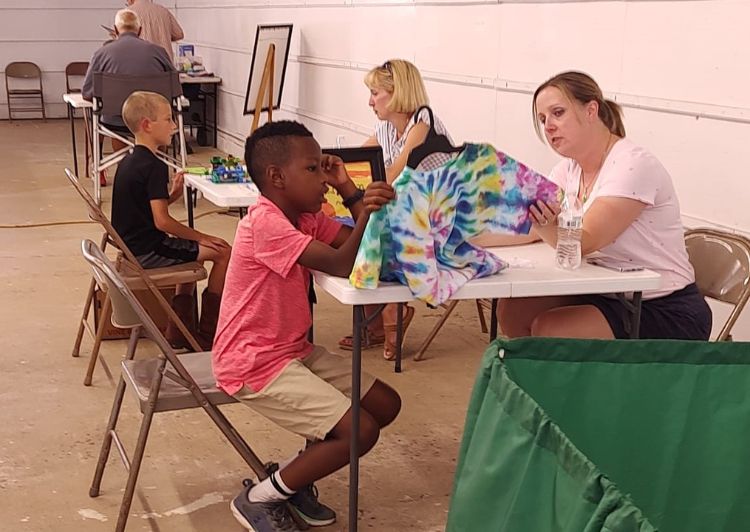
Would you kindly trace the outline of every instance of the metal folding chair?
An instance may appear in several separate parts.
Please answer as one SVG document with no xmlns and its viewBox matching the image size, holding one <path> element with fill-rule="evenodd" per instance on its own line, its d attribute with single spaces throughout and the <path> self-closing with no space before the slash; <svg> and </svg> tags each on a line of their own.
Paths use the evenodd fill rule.
<svg viewBox="0 0 750 532">
<path fill-rule="evenodd" d="M 211 368 L 211 352 L 200 352 L 177 355 L 133 293 L 114 265 L 93 241 L 85 239 L 82 243 L 83 256 L 91 266 L 97 283 L 106 286 L 114 307 L 113 320 L 120 326 L 132 328 L 127 357 L 122 363 L 122 370 L 89 495 L 95 497 L 99 496 L 101 483 L 113 441 L 128 472 L 128 477 L 115 530 L 121 532 L 125 529 L 153 417 L 156 413 L 198 408 L 202 408 L 234 448 L 260 479 L 267 478 L 267 473 L 262 462 L 217 406 L 237 401 L 216 387 Z M 129 457 L 116 429 L 119 415 L 126 388 L 135 394 L 143 417 L 133 455 Z M 141 330 L 158 346 L 160 352 L 157 358 L 132 360 Z"/>
<path fill-rule="evenodd" d="M 117 260 L 117 268 L 132 290 L 150 290 L 169 318 L 175 322 L 186 337 L 195 351 L 201 351 L 200 346 L 171 308 L 171 307 L 158 289 L 196 282 L 207 278 L 207 273 L 203 265 L 197 262 L 192 262 L 170 267 L 144 270 L 87 190 L 81 185 L 77 177 L 69 169 L 65 169 L 66 175 L 87 206 L 89 218 L 101 225 L 104 231 L 100 246 L 103 250 L 109 245 L 113 245 L 119 252 Z M 96 363 L 99 358 L 100 347 L 106 325 L 110 318 L 112 309 L 111 301 L 108 292 L 105 296 L 98 326 L 95 332 L 88 319 L 92 305 L 96 297 L 97 283 L 92 277 L 80 321 L 72 354 L 73 358 L 79 356 L 84 331 L 88 332 L 94 341 L 84 382 L 85 386 L 90 386 Z"/>
<path fill-rule="evenodd" d="M 734 305 L 715 341 L 731 340 L 731 330 L 750 298 L 750 240 L 740 235 L 711 229 L 700 228 L 687 231 L 685 235 L 685 241 L 690 260 L 695 271 L 696 283 L 700 292 L 706 297 Z"/>
<path fill-rule="evenodd" d="M 9 63 L 5 69 L 5 79 L 9 120 L 14 120 L 13 113 L 34 113 L 39 112 L 46 123 L 46 114 L 44 101 L 41 69 L 34 62 L 21 61 Z M 16 79 L 16 84 L 10 81 Z"/>
<path fill-rule="evenodd" d="M 125 156 L 134 145 L 133 140 L 124 133 L 114 131 L 125 127 L 121 117 L 122 107 L 126 99 L 135 91 L 149 91 L 163 95 L 172 104 L 178 129 L 179 156 L 172 157 L 161 151 L 157 154 L 166 164 L 178 171 L 186 166 L 186 150 L 182 112 L 182 89 L 177 72 L 167 72 L 145 76 L 134 76 L 99 72 L 94 74 L 93 105 L 93 166 L 94 196 L 98 205 L 101 201 L 101 193 L 98 173 L 116 164 Z M 105 156 L 100 152 L 103 136 L 116 139 L 125 144 L 125 147 Z M 102 117 L 106 117 L 115 123 L 107 124 L 102 121 Z"/>
<path fill-rule="evenodd" d="M 435 338 L 458 304 L 460 300 L 452 300 L 439 306 L 445 310 L 422 343 L 413 357 L 415 361 L 422 360 L 427 350 Z M 489 332 L 484 312 L 485 309 L 491 311 L 492 300 L 484 299 L 476 299 L 475 303 L 482 333 L 486 334 Z"/>
</svg>

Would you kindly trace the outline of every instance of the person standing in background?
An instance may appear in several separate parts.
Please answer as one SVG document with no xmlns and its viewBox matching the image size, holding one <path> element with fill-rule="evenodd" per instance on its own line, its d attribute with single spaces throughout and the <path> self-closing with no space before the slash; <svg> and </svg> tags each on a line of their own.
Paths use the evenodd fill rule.
<svg viewBox="0 0 750 532">
<path fill-rule="evenodd" d="M 141 21 L 142 31 L 140 37 L 145 40 L 163 47 L 172 61 L 174 58 L 174 52 L 171 43 L 180 40 L 184 38 L 184 32 L 180 25 L 174 16 L 167 8 L 155 3 L 151 0 L 126 0 L 128 9 L 136 13 Z"/>
</svg>

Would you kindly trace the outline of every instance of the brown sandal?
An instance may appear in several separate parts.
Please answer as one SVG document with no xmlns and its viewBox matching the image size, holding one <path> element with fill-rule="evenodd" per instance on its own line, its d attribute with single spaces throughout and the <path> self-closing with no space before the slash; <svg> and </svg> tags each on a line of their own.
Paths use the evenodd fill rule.
<svg viewBox="0 0 750 532">
<path fill-rule="evenodd" d="M 385 334 L 377 336 L 368 331 L 361 337 L 361 349 L 364 350 L 383 346 L 385 342 Z M 353 336 L 347 335 L 338 342 L 339 348 L 346 351 L 353 351 Z"/>
<path fill-rule="evenodd" d="M 395 360 L 396 356 L 396 347 L 397 324 L 384 324 L 384 328 L 385 338 L 383 356 L 385 360 L 390 361 Z M 407 305 L 406 304 L 403 319 L 403 326 L 402 343 L 410 324 L 414 316 L 415 312 L 414 308 Z M 388 339 L 390 338 L 394 339 L 391 341 Z"/>
</svg>

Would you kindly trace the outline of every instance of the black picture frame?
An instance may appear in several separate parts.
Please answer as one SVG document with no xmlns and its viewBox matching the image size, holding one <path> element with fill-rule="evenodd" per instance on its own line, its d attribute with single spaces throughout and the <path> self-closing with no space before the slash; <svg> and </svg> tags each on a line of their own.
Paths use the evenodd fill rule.
<svg viewBox="0 0 750 532">
<path fill-rule="evenodd" d="M 243 111 L 243 115 L 255 114 L 257 112 L 268 112 L 268 102 L 264 98 L 264 106 L 259 110 L 254 109 L 257 93 L 257 83 L 255 93 L 251 95 L 251 90 L 254 86 L 254 75 L 258 84 L 262 76 L 266 58 L 266 53 L 261 58 L 258 54 L 259 45 L 262 34 L 275 34 L 279 39 L 276 49 L 275 77 L 273 86 L 274 94 L 273 110 L 279 110 L 284 85 L 293 28 L 293 24 L 271 24 L 267 25 L 257 25 L 256 34 L 251 61 L 251 68 L 249 74 Z M 265 52 L 268 48 L 263 48 L 260 52 Z M 279 79 L 278 87 L 274 82 Z M 280 44 L 285 45 L 280 50 Z"/>
<path fill-rule="evenodd" d="M 321 151 L 325 154 L 336 155 L 342 159 L 344 163 L 351 163 L 366 162 L 370 164 L 372 179 L 374 181 L 386 181 L 386 174 L 383 155 L 383 151 L 381 146 L 366 146 L 364 147 L 326 148 Z"/>
</svg>

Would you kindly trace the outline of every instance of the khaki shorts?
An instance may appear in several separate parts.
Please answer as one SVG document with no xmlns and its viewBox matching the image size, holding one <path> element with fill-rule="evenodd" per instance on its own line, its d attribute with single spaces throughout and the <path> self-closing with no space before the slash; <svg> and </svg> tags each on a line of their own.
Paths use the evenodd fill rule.
<svg viewBox="0 0 750 532">
<path fill-rule="evenodd" d="M 261 391 L 254 392 L 246 386 L 234 395 L 236 399 L 250 407 L 265 417 L 284 428 L 311 440 L 322 440 L 344 416 L 351 406 L 351 359 L 332 354 L 320 346 L 315 346 L 310 355 L 303 359 L 294 360 L 284 368 L 282 372 Z M 362 371 L 360 397 L 364 397 L 375 382 L 375 378 Z"/>
</svg>

